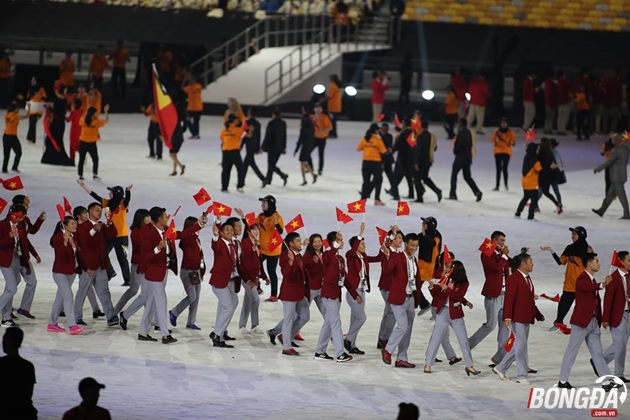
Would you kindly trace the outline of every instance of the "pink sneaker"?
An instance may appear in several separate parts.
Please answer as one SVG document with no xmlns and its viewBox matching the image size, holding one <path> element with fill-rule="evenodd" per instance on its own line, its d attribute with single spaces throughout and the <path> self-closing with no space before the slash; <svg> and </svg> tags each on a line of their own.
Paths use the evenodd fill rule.
<svg viewBox="0 0 630 420">
<path fill-rule="evenodd" d="M 83 328 L 80 327 L 76 325 L 75 325 L 69 328 L 69 334 L 72 335 L 76 335 L 81 333 L 84 331 Z"/>
<path fill-rule="evenodd" d="M 47 327 L 47 332 L 51 332 L 62 333 L 66 331 L 64 328 L 62 328 L 57 325 L 50 325 L 50 323 Z"/>
</svg>

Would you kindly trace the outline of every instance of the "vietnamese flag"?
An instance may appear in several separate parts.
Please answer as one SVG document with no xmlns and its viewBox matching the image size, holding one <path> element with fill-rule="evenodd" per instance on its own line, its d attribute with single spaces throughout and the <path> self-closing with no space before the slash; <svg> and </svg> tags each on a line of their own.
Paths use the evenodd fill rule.
<svg viewBox="0 0 630 420">
<path fill-rule="evenodd" d="M 443 263 L 444 265 L 449 264 L 449 266 L 452 262 L 452 261 L 448 247 L 447 247 L 445 243 L 443 253 Z"/>
<path fill-rule="evenodd" d="M 249 213 L 245 216 L 245 218 L 248 228 L 256 224 L 257 223 L 256 218 L 256 214 L 253 212 Z"/>
<path fill-rule="evenodd" d="M 249 129 L 250 128 L 248 123 L 247 120 L 245 120 L 242 125 L 241 127 L 243 131 L 243 132 L 247 132 Z"/>
<path fill-rule="evenodd" d="M 274 233 L 272 234 L 268 243 L 268 248 L 270 252 L 272 252 L 276 250 L 279 246 L 281 246 L 283 241 L 281 235 L 276 228 L 275 230 L 274 228 Z"/>
<path fill-rule="evenodd" d="M 496 244 L 491 240 L 489 238 L 485 238 L 483 242 L 478 249 L 484 254 L 487 256 L 491 256 L 494 252 L 496 248 Z"/>
<path fill-rule="evenodd" d="M 411 128 L 416 132 L 420 131 L 421 127 L 421 121 L 419 117 L 417 116 L 415 116 L 411 121 Z"/>
<path fill-rule="evenodd" d="M 8 202 L 2 198 L 0 198 L 0 214 L 5 209 L 8 204 Z"/>
<path fill-rule="evenodd" d="M 211 200 L 211 198 L 207 191 L 203 188 L 200 188 L 200 189 L 197 193 L 193 195 L 193 199 L 194 199 L 198 206 L 200 206 L 207 202 Z"/>
<path fill-rule="evenodd" d="M 401 121 L 400 120 L 398 116 L 398 114 L 395 114 L 394 122 L 396 130 L 397 129 L 401 129 L 402 127 Z"/>
<path fill-rule="evenodd" d="M 561 295 L 557 294 L 553 297 L 551 297 L 549 296 L 544 293 L 543 293 L 539 296 L 541 297 L 552 301 L 556 303 L 558 303 L 560 300 L 560 296 Z"/>
<path fill-rule="evenodd" d="M 382 113 L 377 116 L 377 120 L 378 122 L 382 122 L 385 118 L 385 114 Z"/>
<path fill-rule="evenodd" d="M 346 212 L 344 212 L 338 208 L 336 208 L 336 213 L 337 221 L 346 224 L 354 220 L 353 219 L 353 218 L 349 216 Z"/>
<path fill-rule="evenodd" d="M 169 149 L 173 148 L 171 140 L 175 132 L 179 125 L 179 119 L 177 110 L 170 97 L 165 87 L 160 81 L 158 72 L 154 63 L 153 66 L 153 82 L 154 108 L 159 120 L 160 131 L 162 135 L 165 146 Z"/>
<path fill-rule="evenodd" d="M 625 266 L 621 259 L 620 259 L 616 250 L 613 250 L 613 253 L 611 262 L 611 266 L 623 269 L 625 269 Z"/>
<path fill-rule="evenodd" d="M 396 216 L 408 216 L 410 213 L 410 208 L 407 202 L 405 201 L 398 201 L 397 209 L 397 213 Z"/>
<path fill-rule="evenodd" d="M 4 188 L 11 191 L 19 190 L 24 188 L 22 181 L 19 175 L 18 175 L 1 181 Z"/>
<path fill-rule="evenodd" d="M 232 208 L 228 206 L 221 203 L 215 201 L 213 204 L 213 214 L 216 216 L 230 216 L 232 213 Z"/>
<path fill-rule="evenodd" d="M 374 228 L 376 228 L 379 239 L 379 244 L 382 246 L 384 243 L 387 237 L 387 231 L 377 226 Z"/>
<path fill-rule="evenodd" d="M 527 142 L 532 141 L 534 141 L 536 137 L 535 134 L 534 127 L 531 128 L 525 132 L 525 139 Z"/>
<path fill-rule="evenodd" d="M 348 204 L 347 203 L 348 213 L 365 213 L 366 211 L 366 199 L 362 199 Z"/>
<path fill-rule="evenodd" d="M 416 146 L 417 142 L 416 140 L 416 136 L 414 131 L 410 131 L 412 132 L 407 136 L 406 141 L 409 146 L 412 147 Z"/>
<path fill-rule="evenodd" d="M 515 339 L 515 335 L 513 331 L 510 330 L 510 334 L 508 339 L 504 346 L 504 348 L 506 352 L 510 352 L 512 350 Z"/>
<path fill-rule="evenodd" d="M 303 220 L 301 214 L 299 214 L 295 217 L 285 225 L 285 228 L 287 233 L 292 233 L 298 230 L 299 229 L 304 227 L 304 225 Z"/>
<path fill-rule="evenodd" d="M 70 204 L 68 199 L 64 196 L 63 195 L 63 199 L 64 205 L 63 205 L 65 212 L 69 214 L 70 215 L 74 214 L 73 213 L 71 204 Z"/>
<path fill-rule="evenodd" d="M 172 219 L 169 226 L 168 227 L 164 232 L 164 237 L 170 241 L 174 242 L 177 238 L 177 231 L 175 225 L 174 219 Z"/>
<path fill-rule="evenodd" d="M 61 221 L 63 222 L 65 218 L 66 214 L 62 205 L 57 203 L 56 208 Z"/>
<path fill-rule="evenodd" d="M 323 238 L 322 241 L 323 249 L 329 248 L 330 246 L 327 239 L 325 238 Z"/>
</svg>

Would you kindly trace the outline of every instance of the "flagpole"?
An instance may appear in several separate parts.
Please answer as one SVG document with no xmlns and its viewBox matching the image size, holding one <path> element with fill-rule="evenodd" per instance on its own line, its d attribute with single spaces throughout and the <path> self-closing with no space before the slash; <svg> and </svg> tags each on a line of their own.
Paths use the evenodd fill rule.
<svg viewBox="0 0 630 420">
<path fill-rule="evenodd" d="M 337 232 L 341 231 L 340 230 L 340 223 L 337 219 L 337 228 L 338 226 Z"/>
</svg>

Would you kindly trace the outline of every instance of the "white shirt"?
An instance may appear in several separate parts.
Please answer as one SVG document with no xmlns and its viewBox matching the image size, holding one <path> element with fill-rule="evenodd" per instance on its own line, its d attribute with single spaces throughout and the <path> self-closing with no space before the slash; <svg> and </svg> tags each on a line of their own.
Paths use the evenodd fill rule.
<svg viewBox="0 0 630 420">
<path fill-rule="evenodd" d="M 621 277 L 625 295 L 626 301 L 628 300 L 628 287 L 627 283 L 626 278 L 627 273 L 625 273 L 620 269 L 618 267 L 618 273 L 619 273 Z"/>
<path fill-rule="evenodd" d="M 527 283 L 529 287 L 531 292 L 533 292 L 534 288 L 533 289 L 533 284 L 529 278 L 528 279 L 529 275 L 522 272 L 523 271 L 518 270 L 523 276 L 525 278 L 526 282 Z"/>
<path fill-rule="evenodd" d="M 164 232 L 158 228 L 156 227 L 158 226 L 154 225 L 153 226 L 157 231 L 160 235 L 161 240 L 164 240 Z M 154 249 L 154 254 L 158 255 L 161 250 L 156 246 Z"/>
<path fill-rule="evenodd" d="M 357 253 L 357 255 L 359 259 L 361 264 L 361 268 L 359 272 L 360 283 L 359 284 L 359 288 L 362 289 L 365 287 L 366 279 L 366 267 L 364 259 L 362 254 L 361 253 Z"/>
<path fill-rule="evenodd" d="M 94 236 L 97 232 L 95 229 L 91 229 L 90 232 L 90 236 Z M 88 218 L 88 221 L 92 223 L 93 227 L 94 226 L 99 223 L 97 222 L 99 221 L 94 221 Z"/>
<path fill-rule="evenodd" d="M 407 266 L 408 281 L 406 289 L 406 294 L 409 295 L 413 293 L 416 289 L 416 277 L 418 268 L 417 263 L 413 255 L 410 257 L 405 254 L 406 258 Z"/>
</svg>

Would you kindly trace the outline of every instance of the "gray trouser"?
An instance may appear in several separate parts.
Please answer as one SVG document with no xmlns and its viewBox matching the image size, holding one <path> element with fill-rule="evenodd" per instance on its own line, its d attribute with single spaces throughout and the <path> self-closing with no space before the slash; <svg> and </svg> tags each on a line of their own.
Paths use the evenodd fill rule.
<svg viewBox="0 0 630 420">
<path fill-rule="evenodd" d="M 93 312 L 96 312 L 100 310 L 98 302 L 96 296 L 95 291 L 93 286 L 88 289 L 87 296 L 87 298 L 89 302 Z"/>
<path fill-rule="evenodd" d="M 146 305 L 148 296 L 148 288 L 144 287 L 145 281 L 145 273 L 137 273 L 137 281 L 140 287 L 140 293 L 132 303 L 123 311 L 120 312 L 124 312 L 124 318 L 128 319 L 135 314 L 138 310 Z"/>
<path fill-rule="evenodd" d="M 523 128 L 528 129 L 529 129 L 534 122 L 536 115 L 536 108 L 534 103 L 530 102 L 523 102 L 524 110 L 524 115 Z"/>
<path fill-rule="evenodd" d="M 168 271 L 163 281 L 159 282 L 151 281 L 144 279 L 143 285 L 142 287 L 147 290 L 147 299 L 139 330 L 139 333 L 143 335 L 148 335 L 150 330 L 150 323 L 154 315 L 159 325 L 162 336 L 164 337 L 169 336 L 167 316 L 167 298 L 165 288 L 165 282 L 168 275 Z"/>
<path fill-rule="evenodd" d="M 625 183 L 611 183 L 606 195 L 599 210 L 602 214 L 605 213 L 608 208 L 615 198 L 619 198 L 621 204 L 623 209 L 623 217 L 630 217 L 630 213 L 629 209 L 628 200 L 625 190 Z"/>
<path fill-rule="evenodd" d="M 483 129 L 485 117 L 486 107 L 477 105 L 470 105 L 467 118 L 468 128 L 472 130 L 474 120 L 477 120 L 475 125 L 477 131 L 481 131 Z"/>
<path fill-rule="evenodd" d="M 349 305 L 351 310 L 350 323 L 346 336 L 346 340 L 350 341 L 352 348 L 356 347 L 356 340 L 361 328 L 365 323 L 367 319 L 365 308 L 365 290 L 360 288 L 355 291 L 364 301 L 360 304 L 353 298 L 349 291 L 346 291 L 346 300 Z"/>
<path fill-rule="evenodd" d="M 213 286 L 212 287 L 213 292 L 218 300 L 218 308 L 217 310 L 215 324 L 213 332 L 218 336 L 221 341 L 223 341 L 223 336 L 231 320 L 238 305 L 238 296 L 234 290 L 234 282 L 230 280 L 226 288 L 217 288 Z"/>
<path fill-rule="evenodd" d="M 344 353 L 342 326 L 340 315 L 341 300 L 335 299 L 335 300 L 323 297 L 321 300 L 325 310 L 323 314 L 324 316 L 324 321 L 321 328 L 316 349 L 316 353 L 326 353 L 329 341 L 332 339 L 337 357 Z"/>
<path fill-rule="evenodd" d="M 614 360 L 615 364 L 614 375 L 618 377 L 624 376 L 624 370 L 628 340 L 630 337 L 630 314 L 625 310 L 620 325 L 614 328 L 610 326 L 610 330 L 613 342 L 604 352 L 604 359 L 607 364 Z"/>
<path fill-rule="evenodd" d="M 108 278 L 106 270 L 100 268 L 94 271 L 94 275 L 90 278 L 85 270 L 79 277 L 79 287 L 75 299 L 75 315 L 77 319 L 83 319 L 83 305 L 90 287 L 94 286 L 97 295 L 103 306 L 103 309 L 108 321 L 116 315 L 111 300 L 111 296 L 108 284 Z"/>
<path fill-rule="evenodd" d="M 499 297 L 495 298 L 484 297 L 484 304 L 486 315 L 486 321 L 469 339 L 469 344 L 472 351 L 475 347 L 480 343 L 498 326 L 497 342 L 498 348 L 497 354 L 494 355 L 499 357 L 493 359 L 497 362 L 500 361 L 505 354 L 500 352 L 509 336 L 509 331 L 504 325 L 502 321 L 504 298 L 503 293 Z"/>
<path fill-rule="evenodd" d="M 445 331 L 447 331 L 449 326 L 452 328 L 458 340 L 466 367 L 473 367 L 473 361 L 465 325 L 463 318 L 451 319 L 448 307 L 443 307 L 441 311 L 436 314 L 434 327 L 426 352 L 426 365 L 431 366 L 434 362 Z"/>
<path fill-rule="evenodd" d="M 372 121 L 375 122 L 379 122 L 379 115 L 382 113 L 384 105 L 383 103 L 372 103 L 372 116 L 373 114 Z"/>
<path fill-rule="evenodd" d="M 391 306 L 387 301 L 389 293 L 389 291 L 385 290 L 380 290 L 380 292 L 385 304 L 384 308 L 381 322 L 378 335 L 378 339 L 383 340 L 389 340 L 395 325 L 396 321 L 392 311 Z"/>
<path fill-rule="evenodd" d="M 18 255 L 14 254 L 11 265 L 8 267 L 0 267 L 0 270 L 5 281 L 5 287 L 3 292 L 0 296 L 0 307 L 2 310 L 2 320 L 11 320 L 12 308 L 12 299 L 17 291 L 17 286 L 20 274 L 20 263 Z"/>
<path fill-rule="evenodd" d="M 548 132 L 552 131 L 553 127 L 553 124 L 557 114 L 557 107 L 552 107 L 546 106 L 545 109 L 545 119 L 544 132 Z"/>
<path fill-rule="evenodd" d="M 53 273 L 53 279 L 58 287 L 55 299 L 52 308 L 48 323 L 50 325 L 57 325 L 60 311 L 63 309 L 66 316 L 67 326 L 71 327 L 76 325 L 76 322 L 74 310 L 74 297 L 71 287 L 76 277 L 76 274 L 69 275 L 57 273 Z"/>
<path fill-rule="evenodd" d="M 189 270 L 182 268 L 180 274 L 180 278 L 187 296 L 180 301 L 171 311 L 177 318 L 187 307 L 188 309 L 188 313 L 187 326 L 194 325 L 196 321 L 197 312 L 201 288 L 201 284 L 193 285 L 190 282 Z"/>
<path fill-rule="evenodd" d="M 242 279 L 242 288 L 244 291 L 242 306 L 239 322 L 239 327 L 246 327 L 251 313 L 251 326 L 254 327 L 259 325 L 259 314 L 260 298 L 258 292 L 257 287 L 250 288 L 250 286 Z"/>
<path fill-rule="evenodd" d="M 450 342 L 450 333 L 447 328 L 444 333 L 441 341 L 441 345 L 445 353 L 447 359 L 451 359 L 456 357 L 456 354 Z M 436 308 L 432 306 L 431 309 L 433 319 L 435 320 L 436 316 Z"/>
<path fill-rule="evenodd" d="M 571 103 L 565 103 L 567 104 L 562 104 L 558 106 L 558 111 L 557 130 L 562 133 L 566 132 L 570 114 L 571 112 Z"/>
<path fill-rule="evenodd" d="M 140 288 L 141 283 L 141 279 L 137 273 L 137 264 L 131 264 L 130 280 L 130 284 L 127 289 L 119 299 L 114 308 L 115 313 L 118 314 L 124 307 L 138 292 Z"/>
<path fill-rule="evenodd" d="M 21 302 L 19 309 L 30 311 L 33 302 L 37 284 L 37 281 L 34 269 L 31 263 L 29 261 L 30 274 L 26 274 L 26 268 L 20 266 L 20 274 L 24 279 L 26 285 L 23 294 Z M 19 275 L 17 278 L 17 283 L 19 286 L 21 279 Z M 13 305 L 12 300 L 11 302 L 11 308 Z"/>
<path fill-rule="evenodd" d="M 287 350 L 292 349 L 291 342 L 295 334 L 300 331 L 305 324 L 309 321 L 310 317 L 309 303 L 307 298 L 305 296 L 301 301 L 295 302 L 287 301 L 283 301 L 283 319 L 273 328 L 272 333 L 275 335 L 282 333 L 283 337 L 283 350 Z"/>
<path fill-rule="evenodd" d="M 325 320 L 325 306 L 322 299 L 321 294 L 321 289 L 313 290 L 315 289 L 310 289 L 311 302 L 312 301 L 314 301 L 320 313 Z"/>
<path fill-rule="evenodd" d="M 414 298 L 412 297 L 406 297 L 405 302 L 401 305 L 396 305 L 392 304 L 391 307 L 396 323 L 393 331 L 386 347 L 386 351 L 391 354 L 398 348 L 397 360 L 403 361 L 407 361 L 407 353 L 409 346 L 415 317 Z"/>
<path fill-rule="evenodd" d="M 600 327 L 596 318 L 592 317 L 588 327 L 584 328 L 571 323 L 571 331 L 569 343 L 565 352 L 562 362 L 559 381 L 566 382 L 569 380 L 570 373 L 573 366 L 582 343 L 585 341 L 594 364 L 599 376 L 611 375 L 609 368 L 604 359 L 601 341 L 601 336 Z"/>
<path fill-rule="evenodd" d="M 506 354 L 495 368 L 498 371 L 505 374 L 515 360 L 517 365 L 517 379 L 525 379 L 527 376 L 529 367 L 528 350 L 528 341 L 530 324 L 514 322 L 511 325 L 515 336 L 512 349 Z"/>
</svg>

